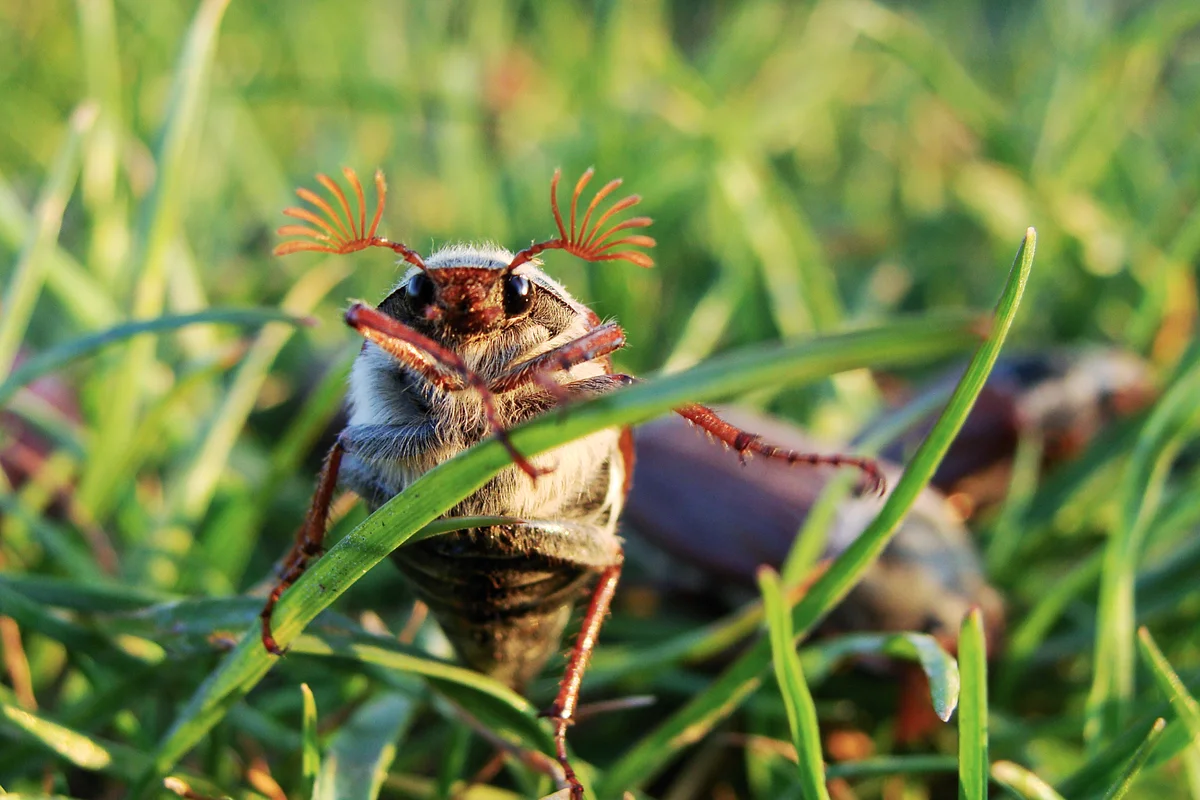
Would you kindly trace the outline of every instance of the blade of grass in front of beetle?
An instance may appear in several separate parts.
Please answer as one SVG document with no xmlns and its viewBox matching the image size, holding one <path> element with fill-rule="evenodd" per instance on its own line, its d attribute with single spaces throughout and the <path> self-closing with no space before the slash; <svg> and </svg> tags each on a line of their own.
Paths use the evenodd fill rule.
<svg viewBox="0 0 1200 800">
<path fill-rule="evenodd" d="M 959 637 L 959 666 L 962 684 L 962 691 L 958 714 L 959 744 L 959 800 L 986 800 L 988 793 L 989 762 L 988 753 L 987 653 L 981 611 L 977 608 L 971 611 L 964 620 Z"/>
<path fill-rule="evenodd" d="M 688 402 L 720 398 L 762 386 L 810 380 L 838 371 L 867 365 L 921 360 L 959 350 L 970 338 L 970 323 L 948 326 L 942 316 L 933 324 L 910 321 L 778 347 L 734 353 L 681 374 L 653 379 L 606 396 L 578 403 L 566 415 L 545 415 L 511 430 L 510 438 L 522 453 L 536 454 L 600 429 L 640 423 Z M 351 584 L 419 530 L 475 490 L 510 462 L 501 444 L 490 439 L 425 474 L 334 546 L 283 596 L 274 614 L 273 631 L 280 645 L 286 647 L 309 621 L 341 595 Z M 263 650 L 255 629 L 228 655 L 193 695 L 161 742 L 154 767 L 136 789 L 142 795 L 223 716 L 227 708 L 257 684 L 278 659 Z"/>
<path fill-rule="evenodd" d="M 805 797 L 828 800 L 829 796 L 826 786 L 825 766 L 822 754 L 820 731 L 812 696 L 805 681 L 799 657 L 796 652 L 789 610 L 783 600 L 783 592 L 779 575 L 767 567 L 762 567 L 758 574 L 773 657 L 776 679 L 782 696 L 793 743 L 797 756 L 800 790 Z"/>
<path fill-rule="evenodd" d="M 1031 227 L 1020 246 L 997 306 L 990 332 L 968 366 L 950 400 L 874 521 L 811 587 L 792 615 L 797 634 L 806 635 L 848 592 L 887 545 L 893 532 L 930 479 L 973 405 L 992 368 L 1014 320 L 1033 264 L 1036 236 Z M 634 786 L 640 786 L 663 769 L 677 751 L 703 737 L 715 723 L 727 716 L 760 685 L 762 673 L 770 662 L 769 645 L 760 640 L 706 689 L 632 747 L 606 774 L 599 790 L 604 797 Z"/>
</svg>

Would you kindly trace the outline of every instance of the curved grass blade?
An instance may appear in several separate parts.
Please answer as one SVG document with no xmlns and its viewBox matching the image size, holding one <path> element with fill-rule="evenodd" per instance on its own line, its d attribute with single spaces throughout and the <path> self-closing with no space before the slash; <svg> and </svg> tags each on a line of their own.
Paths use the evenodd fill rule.
<svg viewBox="0 0 1200 800">
<path fill-rule="evenodd" d="M 793 624 L 798 636 L 807 635 L 824 615 L 840 602 L 887 545 L 890 537 L 933 474 L 967 416 L 991 370 L 1013 322 L 1032 267 L 1036 238 L 1034 230 L 1030 227 L 1020 247 L 997 307 L 991 331 L 969 364 L 948 403 L 874 521 L 812 586 L 793 612 Z M 715 723 L 727 716 L 759 686 L 770 657 L 769 645 L 760 640 L 705 690 L 639 742 L 608 771 L 599 789 L 601 796 L 616 795 L 629 788 L 639 786 L 663 769 L 677 751 L 705 736 Z"/>
<path fill-rule="evenodd" d="M 972 339 L 971 324 L 964 317 L 958 325 L 947 325 L 943 316 L 935 324 L 907 321 L 869 330 L 833 335 L 802 343 L 735 353 L 684 373 L 645 382 L 571 407 L 569 413 L 544 415 L 512 430 L 510 440 L 524 453 L 533 455 L 604 428 L 641 423 L 687 402 L 717 399 L 760 387 L 813 380 L 837 371 L 865 366 L 917 361 L 956 351 Z M 429 472 L 382 507 L 324 555 L 283 597 L 274 615 L 274 634 L 285 648 L 316 615 L 340 596 L 348 587 L 422 527 L 451 508 L 510 463 L 503 445 L 490 439 Z M 256 685 L 278 659 L 263 650 L 256 629 L 252 629 L 200 687 L 161 742 L 153 770 L 139 786 L 142 794 L 221 718 L 228 707 Z"/>
<path fill-rule="evenodd" d="M 991 768 L 991 775 L 994 780 L 1007 787 L 1025 800 L 1064 800 L 1063 796 L 1058 793 L 1048 784 L 1032 772 L 1011 761 L 996 761 Z"/>
<path fill-rule="evenodd" d="M 959 643 L 959 666 L 962 673 L 963 690 L 958 717 L 959 739 L 959 800 L 987 800 L 989 766 L 988 753 L 988 717 L 986 645 L 981 611 L 977 608 L 968 613 L 961 629 Z"/>
<path fill-rule="evenodd" d="M 1121 778 L 1104 794 L 1104 800 L 1119 800 L 1124 797 L 1132 786 L 1137 776 L 1162 737 L 1167 725 L 1165 719 L 1159 718 L 1155 722 L 1144 740 L 1122 771 Z"/>
<path fill-rule="evenodd" d="M 313 796 L 314 800 L 374 800 L 378 795 L 396 752 L 397 742 L 413 717 L 415 706 L 412 698 L 397 692 L 388 692 L 374 698 L 357 710 L 332 738 L 325 753 Z"/>
<path fill-rule="evenodd" d="M 805 673 L 810 682 L 822 680 L 843 660 L 857 656 L 884 656 L 917 662 L 929 680 L 932 704 L 940 719 L 948 721 L 958 703 L 960 691 L 960 678 L 958 664 L 931 635 L 913 633 L 892 634 L 859 634 L 843 636 L 817 643 L 802 650 L 800 654 Z"/>
<path fill-rule="evenodd" d="M 108 346 L 142 334 L 170 332 L 190 325 L 209 323 L 257 327 L 272 322 L 281 322 L 297 325 L 308 324 L 308 320 L 276 309 L 217 309 L 182 315 L 171 315 L 121 324 L 107 330 L 77 338 L 31 357 L 10 373 L 0 387 L 0 406 L 10 400 L 16 391 L 43 376 L 63 367 L 73 361 L 92 354 Z"/>
<path fill-rule="evenodd" d="M 800 790 L 805 798 L 828 799 L 819 725 L 812 696 L 805 681 L 799 657 L 796 652 L 789 610 L 784 601 L 779 575 L 772 569 L 764 567 L 757 574 L 763 600 L 776 677 L 783 700 L 794 747 L 796 751 Z"/>
</svg>

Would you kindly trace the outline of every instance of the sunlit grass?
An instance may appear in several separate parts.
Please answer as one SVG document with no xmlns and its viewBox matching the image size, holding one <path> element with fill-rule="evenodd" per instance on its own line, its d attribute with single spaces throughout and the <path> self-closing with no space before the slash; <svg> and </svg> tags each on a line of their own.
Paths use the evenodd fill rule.
<svg viewBox="0 0 1200 800">
<path fill-rule="evenodd" d="M 0 786 L 9 791 L 88 797 L 184 785 L 213 796 L 452 797 L 493 754 L 475 726 L 526 748 L 548 749 L 547 727 L 534 716 L 554 685 L 550 672 L 526 699 L 455 665 L 431 624 L 400 645 L 412 598 L 390 566 L 367 569 L 505 462 L 489 444 L 432 474 L 418 502 L 405 497 L 366 521 L 357 509 L 331 533 L 331 553 L 281 602 L 275 619 L 293 654 L 278 664 L 253 646 L 255 596 L 299 523 L 358 342 L 338 321 L 347 298 L 381 298 L 399 276 L 386 257 L 271 259 L 269 252 L 292 186 L 318 170 L 384 168 L 394 192 L 381 229 L 423 251 L 444 241 L 490 239 L 515 247 L 552 230 L 546 192 L 553 167 L 623 178 L 655 221 L 655 271 L 550 258 L 548 269 L 601 315 L 621 320 L 631 343 L 616 362 L 648 383 L 517 431 L 518 445 L 536 451 L 602 426 L 642 421 L 685 399 L 739 398 L 843 440 L 859 432 L 894 389 L 888 372 L 918 381 L 947 360 L 985 347 L 943 420 L 964 412 L 999 347 L 1109 341 L 1148 356 L 1160 376 L 1161 400 L 1058 473 L 1038 478 L 1042 442 L 1024 442 L 1009 503 L 975 530 L 992 580 L 1007 598 L 1008 643 L 984 665 L 976 638 L 961 654 L 961 715 L 908 753 L 895 750 L 893 678 L 846 669 L 847 658 L 886 655 L 922 664 L 943 717 L 959 695 L 959 665 L 929 637 L 863 635 L 802 643 L 799 662 L 771 649 L 754 599 L 714 621 L 647 605 L 631 582 L 605 632 L 583 700 L 652 692 L 657 705 L 588 719 L 571 730 L 571 748 L 601 796 L 679 797 L 725 785 L 740 797 L 795 797 L 822 774 L 864 798 L 941 796 L 961 773 L 965 797 L 984 797 L 988 776 L 1025 797 L 1200 796 L 1196 727 L 1200 474 L 1194 451 L 1200 351 L 1196 350 L 1200 95 L 1194 42 L 1200 6 L 1188 0 L 1139 5 L 928 3 L 912 8 L 863 0 L 715 3 L 300 3 L 212 0 L 189 4 L 96 0 L 0 3 L 0 407 L 0 453 L 14 446 L 13 418 L 51 444 L 35 476 L 14 488 L 0 475 Z M 803 636 L 859 578 L 934 467 L 955 426 L 948 422 L 929 439 L 877 521 L 792 611 L 791 630 Z M 494 784 L 466 797 L 533 797 L 551 784 L 511 758 Z M 839 764 L 810 728 L 855 730 L 869 742 L 871 754 Z M 1006 268 L 1027 225 L 1038 227 L 1037 267 L 1015 283 Z M 807 707 L 798 767 L 779 754 L 795 741 L 786 708 Z M 814 563 L 813 543 L 794 557 L 784 583 Z M 980 322 L 1007 286 L 999 329 Z M 778 651 L 786 617 L 769 613 Z"/>
</svg>

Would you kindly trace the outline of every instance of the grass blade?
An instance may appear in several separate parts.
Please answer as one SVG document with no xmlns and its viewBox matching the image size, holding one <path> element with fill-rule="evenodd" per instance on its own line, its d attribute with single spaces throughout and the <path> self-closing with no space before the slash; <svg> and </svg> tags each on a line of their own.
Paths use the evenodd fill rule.
<svg viewBox="0 0 1200 800">
<path fill-rule="evenodd" d="M 1165 719 L 1159 718 L 1154 724 L 1143 742 L 1123 769 L 1120 779 L 1105 793 L 1104 800 L 1119 800 L 1124 797 L 1132 786 L 1137 776 L 1163 735 L 1166 725 Z"/>
<path fill-rule="evenodd" d="M 19 256 L 11 279 L 0 302 L 3 313 L 0 317 L 0 376 L 7 376 L 11 369 L 43 285 L 45 275 L 50 265 L 50 255 L 55 250 L 64 212 L 79 173 L 82 140 L 94 121 L 96 112 L 94 104 L 84 104 L 73 113 L 68 127 L 67 138 L 58 155 L 40 194 L 34 214 L 35 223 Z"/>
<path fill-rule="evenodd" d="M 793 743 L 796 750 L 800 789 L 804 797 L 828 800 L 819 726 L 814 703 L 803 674 L 799 657 L 796 653 L 789 609 L 785 603 L 779 577 L 775 571 L 765 567 L 759 571 L 758 578 L 763 600 L 776 677 L 783 699 Z"/>
<path fill-rule="evenodd" d="M 1084 735 L 1093 752 L 1104 742 L 1123 729 L 1134 694 L 1136 596 L 1135 581 L 1143 542 L 1157 512 L 1171 465 L 1183 444 L 1200 422 L 1200 407 L 1195 404 L 1200 394 L 1200 351 L 1196 351 L 1188 367 L 1164 394 L 1147 421 L 1129 457 L 1122 484 L 1120 518 L 1105 547 L 1097 615 L 1093 681 L 1086 706 Z"/>
<path fill-rule="evenodd" d="M 976 607 L 964 621 L 959 638 L 959 660 L 963 689 L 958 718 L 959 736 L 959 800 L 983 800 L 987 799 L 988 767 L 988 726 L 986 645 L 981 611 Z"/>
<path fill-rule="evenodd" d="M 302 783 L 306 796 L 311 796 L 320 770 L 321 761 L 318 740 L 318 720 L 316 703 L 312 692 L 307 683 L 302 683 L 300 687 L 302 695 L 303 708 L 302 723 Z"/>
<path fill-rule="evenodd" d="M 1200 747 L 1200 703 L 1189 693 L 1181 680 L 1157 646 L 1147 629 L 1143 626 L 1138 632 L 1139 642 L 1144 662 L 1151 671 L 1161 690 L 1167 695 L 1174 710 L 1189 731 L 1194 742 Z"/>
<path fill-rule="evenodd" d="M 0 386 L 0 406 L 9 401 L 18 390 L 41 377 L 65 366 L 71 362 L 92 354 L 108 346 L 142 334 L 171 332 L 194 324 L 228 324 L 246 326 L 261 326 L 275 321 L 296 325 L 308 324 L 308 320 L 277 309 L 263 308 L 259 309 L 214 309 L 191 314 L 162 316 L 152 319 L 121 324 L 107 330 L 77 338 L 31 357 L 14 370 Z"/>
<path fill-rule="evenodd" d="M 568 414 L 544 415 L 511 431 L 511 440 L 523 453 L 536 454 L 603 428 L 637 424 L 687 402 L 715 399 L 758 387 L 810 380 L 841 370 L 882 363 L 900 363 L 955 351 L 970 339 L 969 326 L 947 326 L 942 318 L 936 325 L 907 322 L 780 347 L 736 353 L 684 373 L 648 381 L 571 407 Z M 413 535 L 419 528 L 444 513 L 510 463 L 501 444 L 490 439 L 430 471 L 379 510 L 332 548 L 283 597 L 274 615 L 274 633 L 281 646 L 287 646 L 307 623 L 340 596 L 351 584 Z M 252 688 L 279 659 L 264 652 L 255 625 L 196 692 L 160 744 L 153 772 L 139 786 L 143 793 L 219 720 L 227 708 Z"/>
<path fill-rule="evenodd" d="M 348 722 L 334 735 L 326 751 L 313 796 L 315 800 L 374 800 L 378 795 L 396 752 L 396 742 L 414 714 L 415 705 L 412 699 L 402 694 L 393 692 L 374 698 L 355 712 Z"/>
<path fill-rule="evenodd" d="M 957 663 L 931 635 L 913 633 L 869 634 L 848 635 L 815 643 L 800 652 L 805 674 L 811 684 L 824 679 L 845 659 L 864 656 L 881 656 L 917 662 L 929 680 L 932 703 L 935 711 L 943 721 L 948 721 L 959 701 L 960 677 Z"/>
<path fill-rule="evenodd" d="M 884 549 L 895 529 L 930 479 L 961 426 L 987 378 L 1013 322 L 1032 267 L 1036 238 L 1033 228 L 1028 229 L 996 308 L 992 330 L 973 358 L 948 403 L 875 520 L 811 587 L 793 613 L 794 628 L 800 637 L 809 633 L 821 618 L 841 600 Z M 638 743 L 607 772 L 599 792 L 605 797 L 642 784 L 667 765 L 670 755 L 703 737 L 715 723 L 724 718 L 758 687 L 770 659 L 769 645 L 760 640 L 704 691 Z"/>
<path fill-rule="evenodd" d="M 1063 800 L 1065 799 L 1048 784 L 1032 772 L 1011 761 L 997 761 L 992 765 L 991 774 L 993 779 L 1007 787 L 1025 800 Z"/>
<path fill-rule="evenodd" d="M 139 774 L 150 760 L 148 756 L 129 746 L 109 742 L 84 734 L 39 715 L 0 701 L 0 720 L 7 727 L 17 730 L 27 739 L 54 753 L 67 762 L 84 770 L 106 773 L 127 779 L 132 778 Z M 204 779 L 180 772 L 165 779 L 194 787 L 210 795 L 222 794 L 215 786 Z"/>
</svg>

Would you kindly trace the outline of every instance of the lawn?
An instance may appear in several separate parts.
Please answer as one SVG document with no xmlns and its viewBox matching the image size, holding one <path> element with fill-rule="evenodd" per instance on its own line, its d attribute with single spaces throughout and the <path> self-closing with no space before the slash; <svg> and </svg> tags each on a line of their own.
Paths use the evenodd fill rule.
<svg viewBox="0 0 1200 800">
<path fill-rule="evenodd" d="M 663 562 L 631 555 L 582 702 L 653 696 L 580 721 L 568 738 L 591 797 L 746 798 L 1200 797 L 1200 347 L 1196 340 L 1200 242 L 1200 4 L 1187 0 L 1148 3 L 834 0 L 474 2 L 195 0 L 0 0 L 0 672 L 0 791 L 27 797 L 507 798 L 547 796 L 556 786 L 529 763 L 553 749 L 545 720 L 562 657 L 522 696 L 461 666 L 386 556 L 510 463 L 495 440 L 446 463 L 369 518 L 361 504 L 340 503 L 325 555 L 279 604 L 274 626 L 289 655 L 272 658 L 259 645 L 256 615 L 306 509 L 322 459 L 342 423 L 348 372 L 362 340 L 341 321 L 350 300 L 381 301 L 404 272 L 390 253 L 272 255 L 284 210 L 317 173 L 384 171 L 391 192 L 379 231 L 426 254 L 446 242 L 489 240 L 515 250 L 554 234 L 547 189 L 554 170 L 623 179 L 652 224 L 654 269 L 546 253 L 546 271 L 628 337 L 614 365 L 647 381 L 514 430 L 518 449 L 536 454 L 605 427 L 644 423 L 686 402 L 731 402 L 793 421 L 829 441 L 853 441 L 886 411 L 956 364 L 964 376 L 855 545 L 816 572 L 802 555 L 739 594 L 709 574 L 703 604 L 664 589 Z M 867 572 L 933 474 L 999 356 L 1100 345 L 1138 355 L 1153 375 L 1154 401 L 1104 430 L 1073 461 L 1040 472 L 1038 435 L 1022 436 L 1006 499 L 967 521 L 988 580 L 1005 600 L 1005 630 L 984 631 L 982 614 L 967 614 L 953 652 L 920 631 L 810 634 Z M 898 735 L 903 669 L 918 663 L 934 692 L 915 699 L 947 718 L 914 740 Z"/>
</svg>

